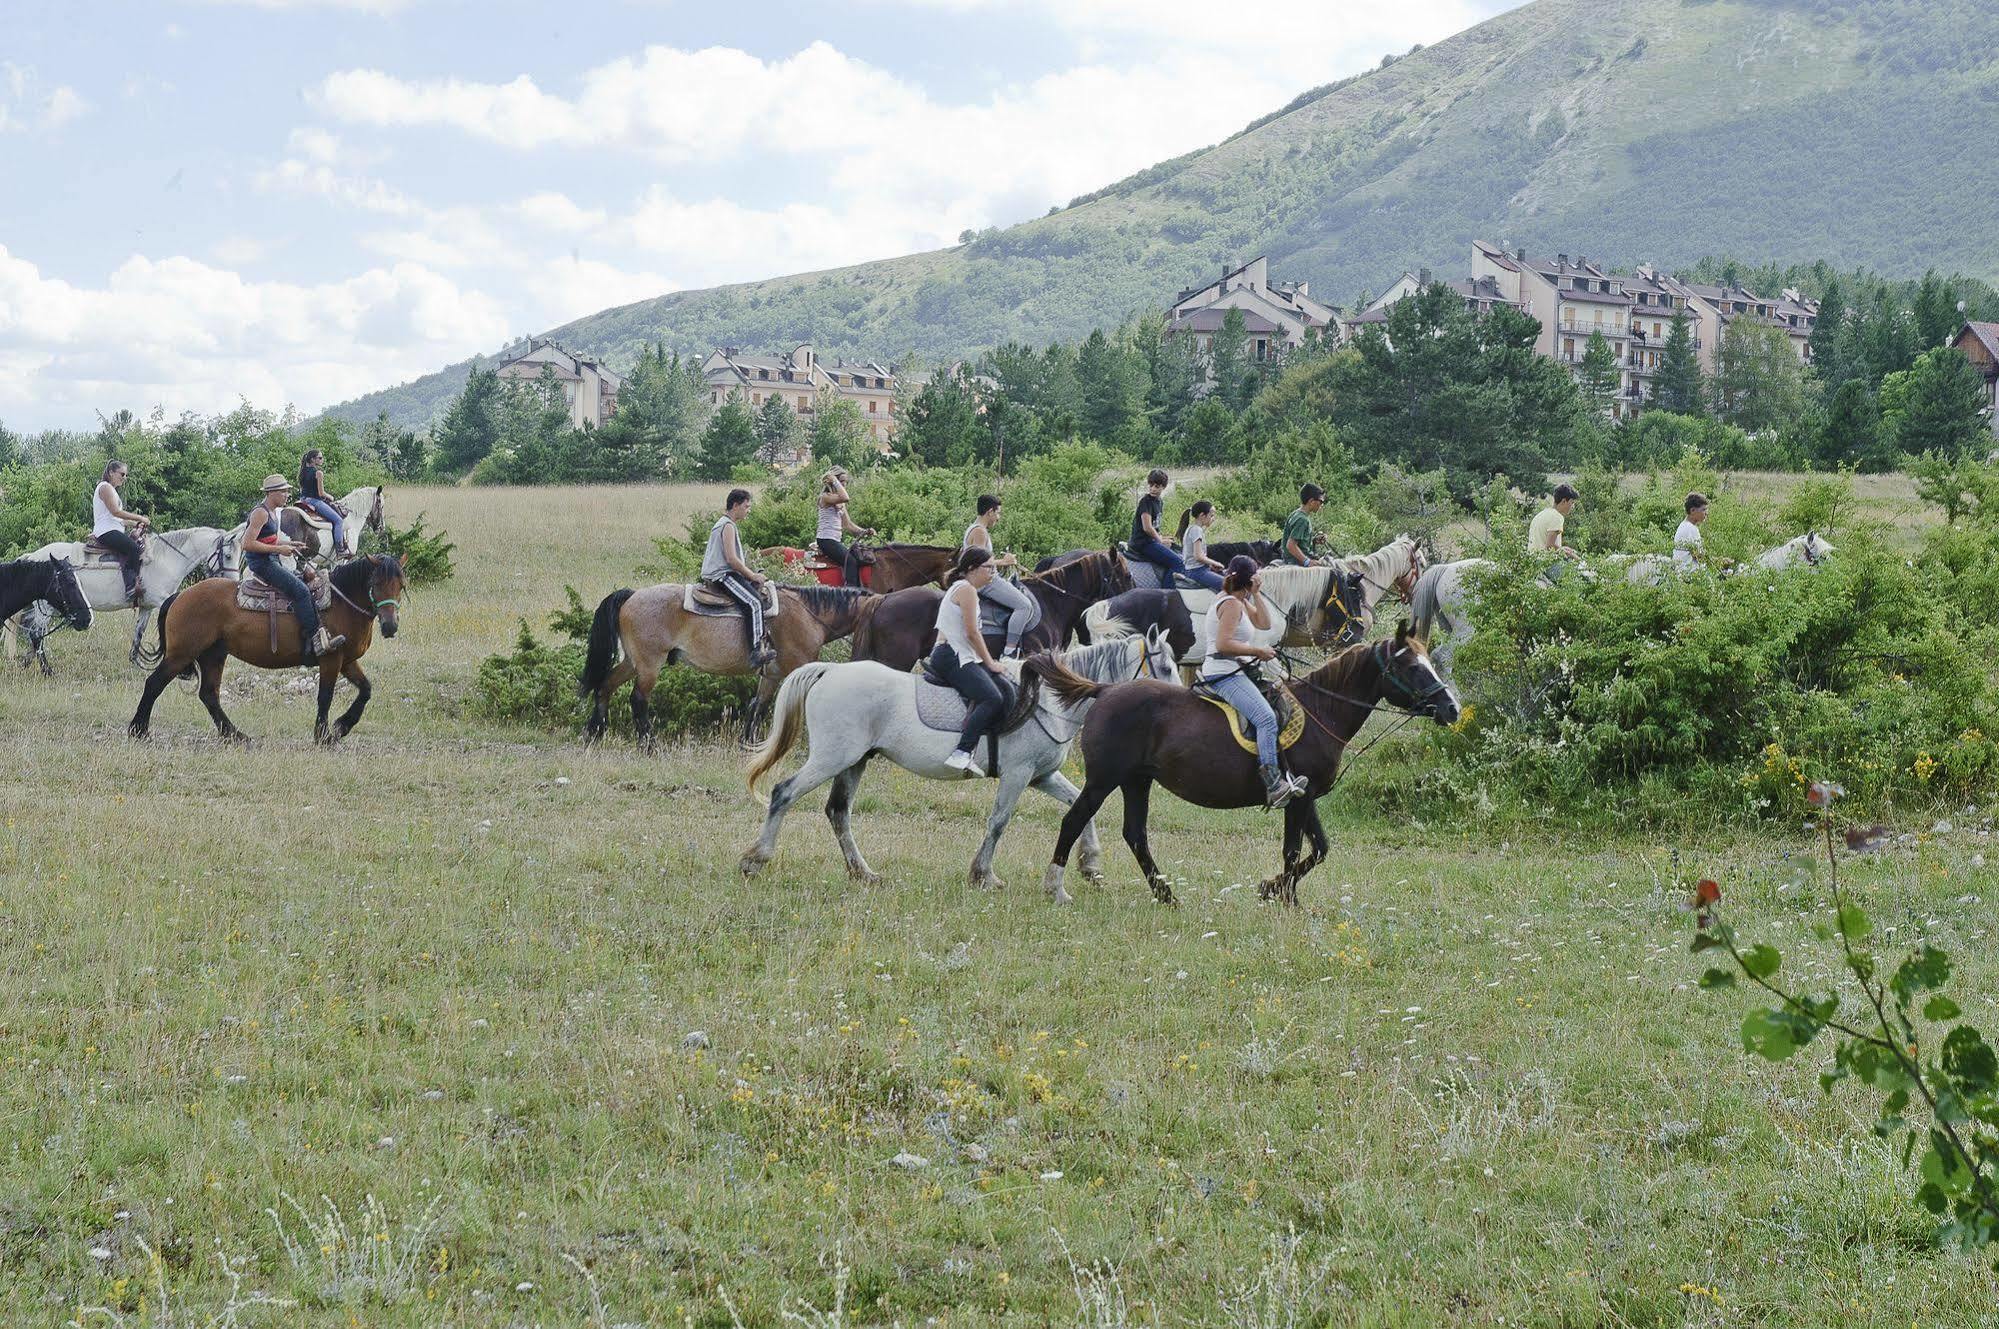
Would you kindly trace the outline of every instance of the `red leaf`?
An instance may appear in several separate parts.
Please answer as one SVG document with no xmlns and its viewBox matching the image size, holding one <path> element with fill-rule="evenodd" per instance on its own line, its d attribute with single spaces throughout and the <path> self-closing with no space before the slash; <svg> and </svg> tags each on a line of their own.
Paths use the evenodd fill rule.
<svg viewBox="0 0 1999 1329">
<path fill-rule="evenodd" d="M 1697 907 L 1703 907 L 1719 902 L 1721 895 L 1720 886 L 1712 879 L 1702 879 L 1697 885 L 1694 896 L 1694 902 Z"/>
<path fill-rule="evenodd" d="M 1817 781 L 1810 784 L 1807 791 L 1806 800 L 1810 806 L 1821 808 L 1828 807 L 1845 792 L 1841 785 L 1830 781 Z"/>
</svg>

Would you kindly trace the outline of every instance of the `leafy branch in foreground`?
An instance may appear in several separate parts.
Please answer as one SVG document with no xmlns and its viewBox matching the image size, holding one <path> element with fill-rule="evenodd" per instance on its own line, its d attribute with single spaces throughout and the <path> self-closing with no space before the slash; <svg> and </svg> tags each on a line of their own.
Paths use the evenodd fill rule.
<svg viewBox="0 0 1999 1329">
<path fill-rule="evenodd" d="M 1834 913 L 1833 926 L 1820 935 L 1837 938 L 1844 965 L 1864 996 L 1867 1009 L 1854 1024 L 1837 1018 L 1839 995 L 1815 997 L 1788 992 L 1775 981 L 1783 959 L 1767 942 L 1741 947 L 1733 928 L 1717 916 L 1721 889 L 1712 879 L 1700 882 L 1693 902 L 1700 913 L 1692 951 L 1725 950 L 1736 968 L 1708 968 L 1699 982 L 1703 988 L 1733 987 L 1739 974 L 1777 999 L 1778 1005 L 1750 1012 L 1742 1021 L 1744 1049 L 1774 1061 L 1785 1060 L 1827 1030 L 1839 1038 L 1831 1067 L 1820 1074 L 1821 1088 L 1829 1094 L 1842 1079 L 1854 1078 L 1885 1095 L 1874 1133 L 1884 1139 L 1903 1135 L 1902 1166 L 1908 1167 L 1918 1141 L 1927 1138 L 1916 1199 L 1943 1221 L 1938 1238 L 1970 1250 L 1999 1243 L 1999 1060 L 1978 1029 L 1961 1021 L 1961 1007 L 1941 991 L 1952 974 L 1947 953 L 1926 943 L 1907 955 L 1889 977 L 1866 944 L 1872 925 L 1859 906 L 1846 900 L 1840 881 L 1831 807 L 1844 791 L 1828 781 L 1811 784 L 1806 801 L 1819 810 Z M 1850 852 L 1867 853 L 1887 840 L 1884 828 L 1849 829 L 1844 837 Z M 1926 1061 L 1915 1009 L 1921 998 L 1920 1019 L 1930 1025 L 1953 1025 Z M 1918 1099 L 1927 1113 L 1927 1127 L 1905 1115 Z"/>
</svg>

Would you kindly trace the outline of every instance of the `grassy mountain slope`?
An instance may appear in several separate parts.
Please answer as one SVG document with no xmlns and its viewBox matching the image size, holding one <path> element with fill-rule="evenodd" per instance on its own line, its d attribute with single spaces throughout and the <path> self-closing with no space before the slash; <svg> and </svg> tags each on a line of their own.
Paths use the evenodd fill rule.
<svg viewBox="0 0 1999 1329">
<path fill-rule="evenodd" d="M 949 358 L 1012 339 L 1074 338 L 1262 251 L 1278 276 L 1311 279 L 1317 293 L 1342 301 L 1422 264 L 1455 274 L 1474 236 L 1616 262 L 1682 263 L 1715 252 L 1751 259 L 1820 257 L 1904 276 L 1930 266 L 1999 279 L 1999 229 L 1984 222 L 1999 185 L 1999 158 L 1982 145 L 1999 108 L 1999 7 L 1986 0 L 1539 0 L 1375 72 L 1315 91 L 1218 146 L 1153 167 L 1046 217 L 985 233 L 968 245 L 829 271 L 669 295 L 601 312 L 551 331 L 569 347 L 626 362 L 650 338 L 699 354 L 719 344 L 780 348 L 810 338 L 829 354 Z M 334 408 L 337 416 L 427 424 L 464 382 L 464 365 Z"/>
</svg>

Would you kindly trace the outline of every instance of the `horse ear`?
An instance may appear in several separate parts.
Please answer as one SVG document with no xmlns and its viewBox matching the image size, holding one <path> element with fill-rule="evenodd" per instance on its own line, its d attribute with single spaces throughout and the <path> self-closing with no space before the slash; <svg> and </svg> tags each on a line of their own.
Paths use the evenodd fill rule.
<svg viewBox="0 0 1999 1329">
<path fill-rule="evenodd" d="M 1405 644 L 1409 639 L 1409 625 L 1406 618 L 1398 621 L 1395 639 L 1397 646 Z"/>
</svg>

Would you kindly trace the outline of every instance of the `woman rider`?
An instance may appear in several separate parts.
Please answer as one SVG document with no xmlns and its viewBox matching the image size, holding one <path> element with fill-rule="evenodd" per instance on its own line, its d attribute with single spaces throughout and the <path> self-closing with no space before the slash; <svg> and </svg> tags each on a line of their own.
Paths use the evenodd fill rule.
<svg viewBox="0 0 1999 1329">
<path fill-rule="evenodd" d="M 248 568 L 264 581 L 284 592 L 291 602 L 301 633 L 302 662 L 308 663 L 339 650 L 347 638 L 329 633 L 319 620 L 311 589 L 283 560 L 283 556 L 303 550 L 306 546 L 283 537 L 280 519 L 291 486 L 281 475 L 271 474 L 263 483 L 263 501 L 251 510 L 246 520 L 242 546 Z"/>
<path fill-rule="evenodd" d="M 982 597 L 1006 612 L 1004 657 L 1018 658 L 1022 637 L 1039 623 L 1041 615 L 1039 602 L 1016 583 L 994 574 L 980 592 Z M 1001 517 L 1002 503 L 998 497 L 987 493 L 977 498 L 977 519 L 965 530 L 960 552 L 977 549 L 992 557 L 995 569 L 1017 566 L 1017 559 L 1011 553 L 994 556 L 991 531 Z"/>
<path fill-rule="evenodd" d="M 979 625 L 978 595 L 994 580 L 995 566 L 990 550 L 978 548 L 963 548 L 948 578 L 953 583 L 941 601 L 936 619 L 937 641 L 928 664 L 930 672 L 953 687 L 969 704 L 959 741 L 944 764 L 974 776 L 985 774 L 976 754 L 976 745 L 1001 718 L 1006 701 L 996 677 L 1003 672 L 986 645 Z"/>
<path fill-rule="evenodd" d="M 1207 533 L 1215 518 L 1214 504 L 1203 498 L 1184 510 L 1180 518 L 1177 532 L 1182 560 L 1189 569 L 1202 568 L 1218 574 L 1224 571 L 1224 566 L 1207 554 Z"/>
<path fill-rule="evenodd" d="M 1166 574 L 1162 580 L 1169 589 L 1173 586 L 1173 574 L 1179 574 L 1210 590 L 1221 590 L 1222 578 L 1207 566 L 1190 567 L 1172 548 L 1165 544 L 1159 530 L 1159 523 L 1163 518 L 1163 495 L 1170 479 L 1164 470 L 1154 469 L 1148 474 L 1146 495 L 1139 499 L 1127 548 L 1132 556 L 1161 568 Z"/>
<path fill-rule="evenodd" d="M 847 533 L 871 538 L 875 533 L 872 528 L 861 528 L 853 522 L 847 510 L 850 498 L 846 487 L 849 477 L 845 468 L 836 466 L 823 477 L 818 500 L 816 542 L 820 555 L 841 570 L 844 584 L 851 554 L 841 537 Z"/>
<path fill-rule="evenodd" d="M 325 492 L 323 478 L 324 459 L 322 450 L 315 448 L 306 452 L 301 458 L 298 505 L 307 508 L 332 525 L 335 555 L 349 553 L 346 543 L 343 516 Z"/>
<path fill-rule="evenodd" d="M 1280 770 L 1277 724 L 1273 709 L 1260 691 L 1256 662 L 1275 658 L 1276 651 L 1248 640 L 1248 628 L 1268 631 L 1273 623 L 1260 593 L 1261 571 L 1252 558 L 1239 554 L 1228 563 L 1221 590 L 1206 616 L 1207 653 L 1201 668 L 1202 680 L 1237 712 L 1246 727 L 1252 728 L 1257 748 L 1260 774 L 1269 808 L 1281 807 L 1306 790 L 1301 782 Z"/>
<path fill-rule="evenodd" d="M 128 466 L 115 458 L 106 463 L 92 499 L 92 538 L 116 558 L 123 577 L 126 601 L 136 604 L 140 598 L 139 583 L 144 551 L 127 529 L 127 524 L 142 532 L 150 525 L 150 518 L 124 509 L 118 489 L 128 476 Z"/>
</svg>

